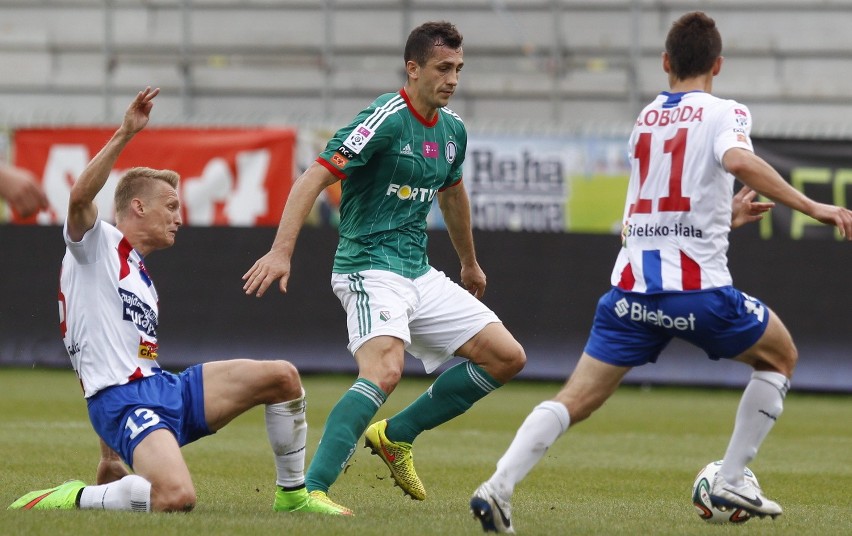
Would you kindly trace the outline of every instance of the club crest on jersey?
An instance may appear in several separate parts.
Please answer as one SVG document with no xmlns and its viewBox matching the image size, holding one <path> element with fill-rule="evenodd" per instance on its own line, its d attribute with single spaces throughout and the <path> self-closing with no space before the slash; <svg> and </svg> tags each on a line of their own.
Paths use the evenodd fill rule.
<svg viewBox="0 0 852 536">
<path fill-rule="evenodd" d="M 355 128 L 344 141 L 343 145 L 352 151 L 356 154 L 359 154 L 364 147 L 374 134 L 374 132 L 368 128 L 362 123 Z"/>
<path fill-rule="evenodd" d="M 448 141 L 445 147 L 445 156 L 448 163 L 452 164 L 456 158 L 457 154 L 457 148 L 456 144 L 452 141 Z"/>
</svg>

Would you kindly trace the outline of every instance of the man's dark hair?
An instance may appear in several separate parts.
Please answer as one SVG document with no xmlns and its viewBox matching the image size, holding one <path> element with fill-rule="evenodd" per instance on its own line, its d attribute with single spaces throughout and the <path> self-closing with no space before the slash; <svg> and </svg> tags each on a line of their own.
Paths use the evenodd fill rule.
<svg viewBox="0 0 852 536">
<path fill-rule="evenodd" d="M 665 49 L 668 54 L 671 72 L 676 78 L 681 80 L 695 77 L 710 71 L 717 58 L 721 55 L 722 47 L 722 40 L 714 20 L 702 12 L 692 12 L 684 15 L 674 22 L 668 34 L 665 44 Z"/>
<path fill-rule="evenodd" d="M 436 46 L 444 46 L 457 51 L 462 45 L 463 37 L 452 23 L 441 21 L 439 22 L 427 22 L 412 30 L 407 40 L 404 51 L 404 62 L 413 61 L 424 66 L 433 53 L 432 49 Z"/>
</svg>

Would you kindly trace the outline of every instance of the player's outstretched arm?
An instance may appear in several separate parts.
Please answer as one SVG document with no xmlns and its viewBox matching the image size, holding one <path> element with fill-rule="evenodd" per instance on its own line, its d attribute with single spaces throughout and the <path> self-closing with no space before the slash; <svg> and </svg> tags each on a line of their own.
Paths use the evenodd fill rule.
<svg viewBox="0 0 852 536">
<path fill-rule="evenodd" d="M 722 158 L 725 169 L 750 188 L 775 201 L 807 215 L 827 225 L 837 226 L 842 237 L 852 241 L 852 211 L 846 208 L 817 202 L 809 198 L 794 188 L 781 177 L 779 173 L 764 160 L 750 151 L 738 148 L 734 148 L 727 151 Z"/>
<path fill-rule="evenodd" d="M 282 293 L 286 293 L 290 272 L 291 259 L 299 233 L 308 215 L 320 193 L 327 187 L 335 183 L 339 179 L 319 163 L 314 162 L 294 183 L 285 205 L 272 247 L 264 256 L 257 260 L 254 264 L 242 277 L 244 282 L 243 290 L 248 295 L 262 296 L 275 280 L 280 280 L 279 288 Z"/>
<path fill-rule="evenodd" d="M 160 90 L 148 87 L 138 93 L 126 111 L 122 124 L 107 143 L 89 163 L 71 189 L 67 221 L 69 238 L 78 242 L 87 231 L 93 227 L 97 216 L 97 209 L 94 203 L 95 197 L 105 184 L 114 165 L 124 147 L 135 135 L 147 125 L 153 104 L 152 99 L 158 95 Z"/>
<path fill-rule="evenodd" d="M 470 202 L 464 185 L 461 181 L 443 191 L 438 193 L 438 201 L 450 238 L 461 264 L 461 283 L 475 297 L 480 298 L 484 295 L 486 284 L 486 276 L 477 261 L 472 232 L 470 213 Z"/>
</svg>

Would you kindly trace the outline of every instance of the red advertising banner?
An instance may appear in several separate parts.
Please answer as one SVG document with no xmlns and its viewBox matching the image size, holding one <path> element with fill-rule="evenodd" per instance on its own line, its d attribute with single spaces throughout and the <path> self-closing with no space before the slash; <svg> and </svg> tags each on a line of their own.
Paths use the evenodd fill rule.
<svg viewBox="0 0 852 536">
<path fill-rule="evenodd" d="M 123 151 L 105 186 L 96 199 L 102 218 L 113 220 L 113 191 L 116 183 L 126 169 L 138 166 L 174 170 L 181 175 L 180 195 L 183 207 L 184 224 L 195 226 L 277 226 L 294 177 L 294 158 L 297 133 L 292 129 L 230 129 L 149 128 L 136 135 Z M 14 134 L 14 163 L 33 172 L 41 181 L 51 205 L 51 209 L 26 219 L 13 215 L 12 223 L 62 224 L 65 219 L 70 188 L 90 160 L 104 146 L 115 130 L 111 128 L 59 128 L 55 129 L 19 129 Z"/>
</svg>

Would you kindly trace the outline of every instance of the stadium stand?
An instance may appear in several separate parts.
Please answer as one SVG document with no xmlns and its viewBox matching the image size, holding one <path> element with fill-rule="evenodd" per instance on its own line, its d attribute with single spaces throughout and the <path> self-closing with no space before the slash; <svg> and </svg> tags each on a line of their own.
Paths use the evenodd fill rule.
<svg viewBox="0 0 852 536">
<path fill-rule="evenodd" d="M 842 0 L 815 2 L 756 0 L 704 2 L 632 0 L 356 0 L 0 0 L 0 125 L 114 121 L 128 93 L 149 82 L 163 88 L 161 110 L 172 122 L 295 123 L 310 119 L 340 121 L 379 93 L 402 83 L 402 62 L 399 53 L 409 28 L 427 19 L 452 19 L 464 33 L 467 63 L 464 80 L 452 106 L 469 122 L 484 128 L 495 126 L 575 127 L 579 125 L 620 125 L 664 85 L 658 72 L 660 45 L 671 21 L 682 11 L 705 8 L 726 31 L 727 76 L 720 79 L 716 92 L 751 104 L 759 134 L 845 135 L 852 87 L 846 79 L 850 70 L 852 39 L 844 24 L 852 12 L 852 2 Z"/>
</svg>

